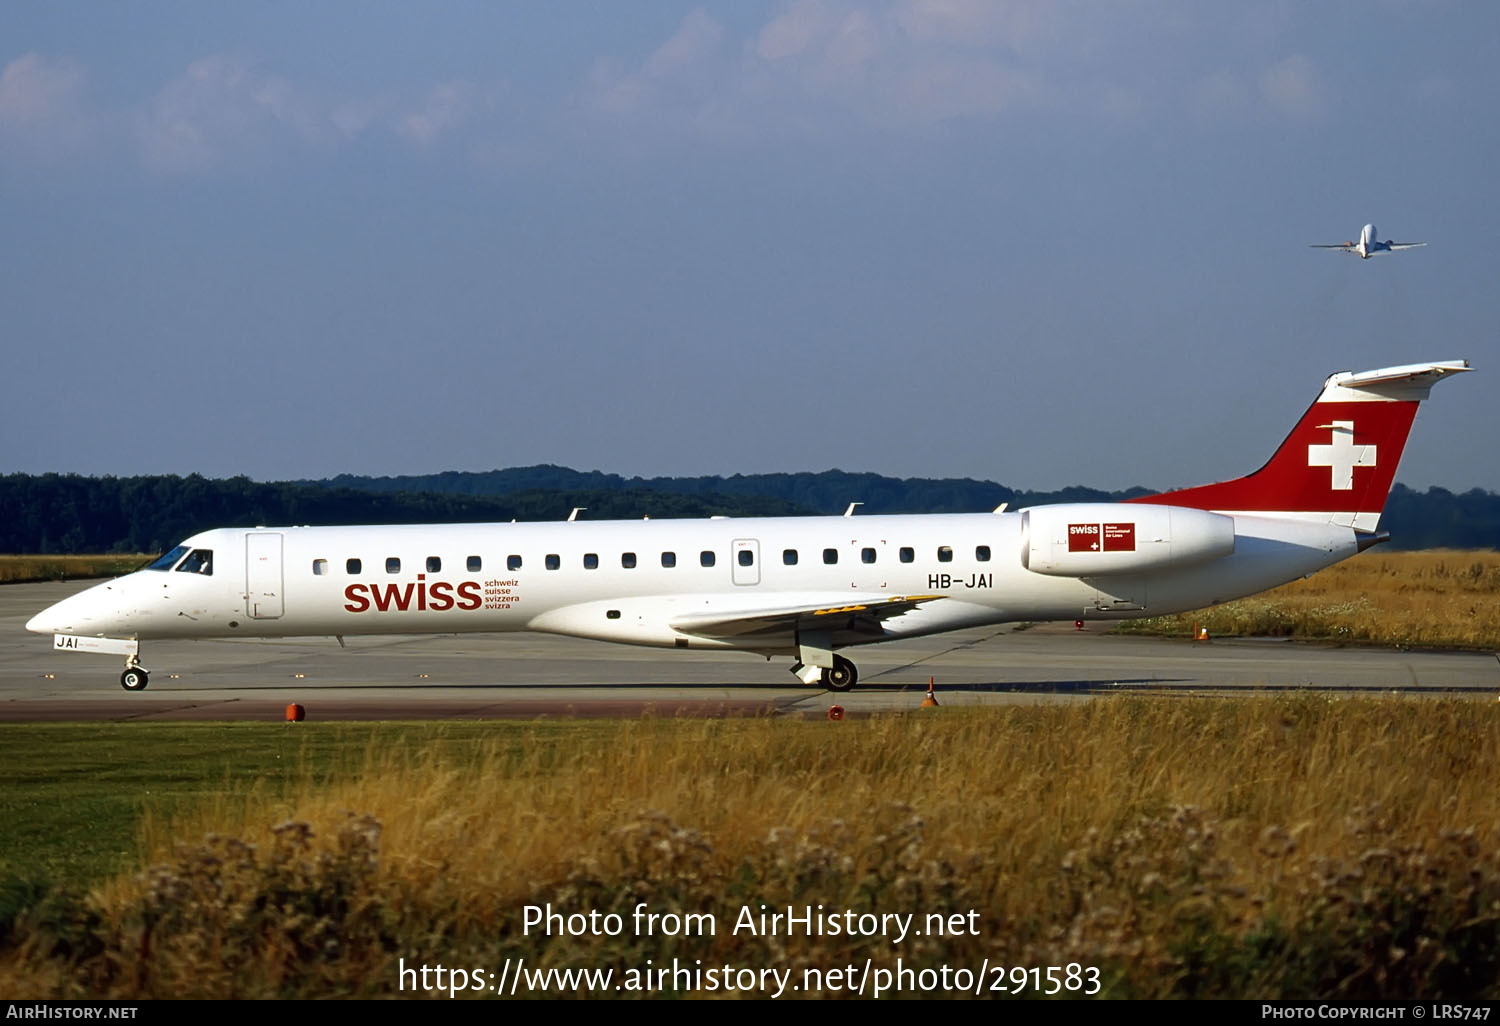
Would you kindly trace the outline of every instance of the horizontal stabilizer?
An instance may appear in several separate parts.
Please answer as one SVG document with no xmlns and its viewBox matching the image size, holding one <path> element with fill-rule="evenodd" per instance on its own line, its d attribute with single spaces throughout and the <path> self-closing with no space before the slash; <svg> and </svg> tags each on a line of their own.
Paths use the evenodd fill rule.
<svg viewBox="0 0 1500 1026">
<path fill-rule="evenodd" d="M 1467 361 L 1459 360 L 1400 366 L 1362 372 L 1343 372 L 1332 375 L 1325 381 L 1324 392 L 1318 401 L 1346 401 L 1360 397 L 1345 393 L 1364 392 L 1375 398 L 1396 401 L 1420 401 L 1428 399 L 1432 385 L 1453 374 L 1472 370 Z"/>
</svg>

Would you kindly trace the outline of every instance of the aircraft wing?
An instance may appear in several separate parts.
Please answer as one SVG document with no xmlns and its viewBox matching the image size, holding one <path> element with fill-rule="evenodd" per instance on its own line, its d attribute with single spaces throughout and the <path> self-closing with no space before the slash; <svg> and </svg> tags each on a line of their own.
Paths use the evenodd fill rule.
<svg viewBox="0 0 1500 1026">
<path fill-rule="evenodd" d="M 1386 244 L 1391 251 L 1421 247 L 1427 245 L 1425 242 L 1412 243 L 1390 242 Z"/>
<path fill-rule="evenodd" d="M 732 611 L 721 610 L 687 615 L 673 620 L 669 626 L 681 632 L 711 638 L 737 638 L 751 635 L 776 634 L 818 630 L 848 632 L 874 637 L 883 634 L 882 621 L 909 611 L 921 604 L 948 597 L 938 593 L 904 596 L 888 596 L 852 601 L 843 595 L 825 604 L 796 604 L 775 608 L 761 608 Z"/>
<path fill-rule="evenodd" d="M 1347 252 L 1355 252 L 1355 244 L 1351 241 L 1347 241 L 1339 244 L 1311 244 L 1308 248 L 1322 248 L 1346 251 Z"/>
</svg>

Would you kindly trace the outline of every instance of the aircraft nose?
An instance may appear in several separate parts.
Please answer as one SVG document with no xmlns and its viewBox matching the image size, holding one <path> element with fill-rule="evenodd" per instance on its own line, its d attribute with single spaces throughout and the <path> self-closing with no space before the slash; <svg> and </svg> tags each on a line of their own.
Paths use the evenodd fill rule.
<svg viewBox="0 0 1500 1026">
<path fill-rule="evenodd" d="M 28 631 L 41 634 L 72 633 L 93 633 L 97 631 L 99 622 L 107 613 L 109 604 L 99 592 L 108 586 L 96 586 L 55 603 L 36 614 L 25 624 Z"/>
<path fill-rule="evenodd" d="M 86 624 L 92 617 L 83 616 L 83 604 L 77 601 L 80 596 L 74 596 L 46 608 L 34 615 L 26 624 L 26 630 L 40 634 L 73 633 Z"/>
</svg>

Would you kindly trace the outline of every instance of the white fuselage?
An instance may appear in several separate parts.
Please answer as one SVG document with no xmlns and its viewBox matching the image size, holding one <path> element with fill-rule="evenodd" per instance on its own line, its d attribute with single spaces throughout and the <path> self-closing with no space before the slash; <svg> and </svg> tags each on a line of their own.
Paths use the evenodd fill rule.
<svg viewBox="0 0 1500 1026">
<path fill-rule="evenodd" d="M 1255 593 L 1315 572 L 1381 540 L 1375 528 L 1418 405 L 1437 382 L 1470 369 L 1466 361 L 1443 361 L 1333 374 L 1266 465 L 1244 477 L 1120 503 L 1061 503 L 1002 513 L 448 525 L 218 529 L 192 536 L 144 570 L 73 596 L 33 616 L 26 629 L 54 635 L 55 649 L 124 655 L 123 688 L 137 691 L 148 684 L 139 644 L 151 639 L 538 631 L 640 645 L 726 648 L 794 658 L 792 671 L 806 682 L 846 691 L 857 682 L 857 667 L 836 649 L 1003 622 L 1129 618 L 1189 611 Z"/>
<path fill-rule="evenodd" d="M 829 641 L 836 647 L 1002 622 L 1137 617 L 1190 610 L 1263 590 L 1346 558 L 1358 549 L 1353 529 L 1304 520 L 1235 515 L 1225 554 L 1206 559 L 1168 545 L 1139 570 L 1117 560 L 1104 573 L 1075 576 L 1026 568 L 1026 516 L 1013 513 L 398 526 L 219 529 L 194 535 L 183 546 L 212 556 L 212 573 L 194 572 L 185 558 L 176 568 L 148 569 L 93 587 L 38 614 L 27 629 L 62 635 L 137 639 L 540 631 L 640 645 L 737 648 L 764 654 L 798 653 L 797 630 L 786 627 L 736 631 L 694 628 L 693 622 L 719 614 L 753 621 L 759 611 L 821 607 L 853 610 L 905 596 L 923 596 L 916 605 L 881 621 L 877 629 L 841 629 L 831 616 Z M 1072 504 L 1058 514 L 1096 522 L 1146 514 L 1150 506 Z"/>
</svg>

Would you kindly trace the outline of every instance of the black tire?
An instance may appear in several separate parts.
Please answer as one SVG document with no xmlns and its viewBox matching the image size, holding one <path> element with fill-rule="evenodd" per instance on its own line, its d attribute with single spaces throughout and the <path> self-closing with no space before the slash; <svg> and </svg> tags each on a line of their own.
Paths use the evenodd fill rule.
<svg viewBox="0 0 1500 1026">
<path fill-rule="evenodd" d="M 834 656 L 835 665 L 832 669 L 825 668 L 822 672 L 822 683 L 828 690 L 838 692 L 847 692 L 854 687 L 858 679 L 858 673 L 854 664 L 849 660 L 840 656 Z"/>
<path fill-rule="evenodd" d="M 137 667 L 126 668 L 120 678 L 121 687 L 128 691 L 140 691 L 145 689 L 149 682 L 149 676 L 146 670 Z"/>
</svg>

